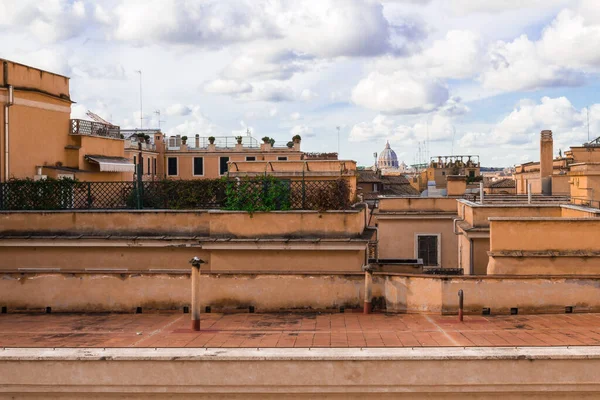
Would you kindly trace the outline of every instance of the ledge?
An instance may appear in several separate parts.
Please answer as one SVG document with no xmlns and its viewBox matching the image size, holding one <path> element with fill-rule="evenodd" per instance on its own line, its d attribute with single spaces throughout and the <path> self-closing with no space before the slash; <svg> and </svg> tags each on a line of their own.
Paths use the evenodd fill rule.
<svg viewBox="0 0 600 400">
<path fill-rule="evenodd" d="M 108 348 L 104 349 L 92 348 L 4 348 L 0 353 L 0 361 L 270 361 L 302 360 L 307 361 L 341 361 L 345 360 L 366 361 L 393 361 L 408 360 L 413 361 L 442 360 L 565 360 L 600 359 L 600 347 L 592 346 L 567 347 L 480 347 L 458 348 L 442 347 L 420 348 L 315 348 L 287 348 L 283 349 L 269 348 L 243 349 L 213 348 L 198 349 L 190 348 Z"/>
</svg>

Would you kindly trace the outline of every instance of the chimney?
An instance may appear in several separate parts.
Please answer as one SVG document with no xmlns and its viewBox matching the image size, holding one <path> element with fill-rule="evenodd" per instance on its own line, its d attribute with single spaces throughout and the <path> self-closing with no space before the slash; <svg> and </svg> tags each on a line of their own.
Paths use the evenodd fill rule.
<svg viewBox="0 0 600 400">
<path fill-rule="evenodd" d="M 552 186 L 553 164 L 553 145 L 552 130 L 542 130 L 540 136 L 540 173 L 541 193 L 544 195 L 552 195 Z"/>
</svg>

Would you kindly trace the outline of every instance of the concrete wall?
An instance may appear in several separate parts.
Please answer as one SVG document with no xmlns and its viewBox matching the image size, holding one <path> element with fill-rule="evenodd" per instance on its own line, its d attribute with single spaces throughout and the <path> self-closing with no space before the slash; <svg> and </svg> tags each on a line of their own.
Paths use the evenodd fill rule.
<svg viewBox="0 0 600 400">
<path fill-rule="evenodd" d="M 519 314 L 538 313 L 565 313 L 565 307 L 574 307 L 574 312 L 600 312 L 600 298 L 597 294 L 600 286 L 600 276 L 543 277 L 490 277 L 406 275 L 389 273 L 375 273 L 373 277 L 373 298 L 384 298 L 388 312 L 447 314 L 456 314 L 458 309 L 458 290 L 463 289 L 465 313 L 481 314 L 483 308 L 490 308 L 492 314 L 509 314 L 512 308 L 518 308 Z M 191 303 L 191 286 L 189 274 L 139 273 L 4 273 L 0 275 L 0 306 L 7 306 L 10 312 L 22 310 L 41 310 L 51 306 L 53 312 L 110 311 L 133 312 L 137 306 L 147 310 L 155 309 L 179 309 Z M 349 308 L 361 308 L 364 301 L 364 273 L 292 273 L 288 274 L 212 273 L 201 275 L 201 307 L 211 306 L 214 312 L 233 310 L 246 311 L 250 305 L 257 311 L 306 310 L 336 309 L 342 306 Z"/>
<path fill-rule="evenodd" d="M 597 233 L 600 228 L 600 220 L 592 218 L 491 218 L 490 243 L 490 259 L 488 267 L 488 274 L 525 275 L 595 275 L 600 274 L 600 247 L 597 240 Z"/>
<path fill-rule="evenodd" d="M 147 399 L 151 398 L 196 399 L 407 399 L 594 399 L 600 394 L 600 357 L 596 348 L 570 348 L 493 348 L 453 349 L 449 348 L 413 349 L 318 349 L 180 349 L 6 349 L 0 353 L 0 374 L 6 383 L 0 385 L 0 398 L 40 398 Z"/>
<path fill-rule="evenodd" d="M 413 197 L 399 197 L 397 198 L 381 198 L 379 204 L 379 212 L 386 212 L 390 211 L 405 212 L 430 211 L 447 212 L 456 212 L 457 208 L 456 199 L 450 198 L 437 198 L 433 197 L 429 198 Z"/>
<path fill-rule="evenodd" d="M 428 313 L 455 314 L 458 309 L 458 290 L 462 289 L 464 293 L 464 309 L 466 313 L 481 314 L 483 308 L 490 308 L 492 314 L 509 314 L 511 308 L 518 308 L 519 313 L 564 313 L 567 306 L 572 306 L 576 312 L 598 312 L 600 308 L 600 298 L 596 295 L 600 282 L 600 277 L 497 277 L 437 277 L 389 275 L 384 278 L 384 290 L 388 312 Z"/>
<path fill-rule="evenodd" d="M 458 241 L 457 237 L 453 232 L 453 222 L 452 218 L 441 219 L 426 215 L 421 217 L 417 220 L 408 218 L 402 219 L 399 215 L 397 219 L 385 219 L 377 218 L 379 233 L 379 257 L 385 259 L 416 258 L 416 234 L 439 234 L 441 242 L 441 267 L 448 268 L 458 268 L 458 262 L 457 251 Z"/>
<path fill-rule="evenodd" d="M 354 237 L 362 235 L 365 225 L 365 210 L 319 212 L 315 211 L 284 211 L 247 213 L 240 211 L 151 211 L 143 210 L 137 211 L 94 211 L 0 212 L 0 228 L 2 232 L 53 233 L 120 234 L 151 235 L 166 234 L 201 236 L 254 238 L 263 237 Z"/>
<path fill-rule="evenodd" d="M 22 310 L 41 310 L 50 305 L 53 312 L 94 312 L 98 311 L 133 312 L 137 306 L 146 309 L 180 309 L 191 302 L 191 282 L 189 274 L 113 273 L 109 274 L 15 273 L 3 273 L 0 277 L 1 306 L 7 306 L 9 311 Z M 336 309 L 342 306 L 349 308 L 363 308 L 364 273 L 346 274 L 203 274 L 201 276 L 201 307 L 211 306 L 214 312 L 226 310 L 246 310 L 252 305 L 259 312 L 289 310 Z M 382 285 L 374 285 L 373 297 L 383 296 Z"/>
</svg>

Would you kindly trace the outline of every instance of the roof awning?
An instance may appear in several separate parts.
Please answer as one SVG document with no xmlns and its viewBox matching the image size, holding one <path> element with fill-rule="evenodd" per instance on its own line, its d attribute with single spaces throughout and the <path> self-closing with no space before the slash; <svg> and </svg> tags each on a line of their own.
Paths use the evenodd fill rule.
<svg viewBox="0 0 600 400">
<path fill-rule="evenodd" d="M 135 166 L 130 159 L 122 157 L 112 157 L 104 156 L 86 155 L 85 158 L 88 162 L 98 164 L 101 172 L 135 172 Z"/>
</svg>

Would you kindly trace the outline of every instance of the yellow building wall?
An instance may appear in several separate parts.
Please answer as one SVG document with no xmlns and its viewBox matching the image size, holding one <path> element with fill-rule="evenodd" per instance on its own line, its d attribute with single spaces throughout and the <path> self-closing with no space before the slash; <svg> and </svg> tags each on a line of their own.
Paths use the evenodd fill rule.
<svg viewBox="0 0 600 400">
<path fill-rule="evenodd" d="M 423 216 L 418 219 L 386 219 L 376 218 L 379 231 L 379 240 L 378 244 L 379 258 L 388 259 L 393 259 L 406 258 L 410 259 L 417 258 L 416 249 L 416 234 L 440 234 L 441 252 L 441 263 L 440 267 L 447 268 L 458 268 L 458 262 L 457 251 L 458 241 L 457 237 L 453 232 L 453 222 L 452 218 L 444 219 L 427 218 L 429 216 Z"/>
<path fill-rule="evenodd" d="M 558 218 L 512 219 L 491 219 L 490 242 L 491 255 L 487 274 L 528 275 L 600 275 L 600 246 L 597 241 L 596 234 L 600 228 L 600 219 L 594 218 Z"/>
<path fill-rule="evenodd" d="M 352 211 L 291 211 L 257 212 L 251 214 L 241 211 L 121 211 L 51 212 L 12 212 L 0 213 L 0 226 L 3 231 L 15 232 L 32 231 L 51 233 L 78 233 L 142 235 L 163 234 L 248 238 L 269 237 L 359 237 L 365 228 L 365 209 Z"/>
<path fill-rule="evenodd" d="M 70 115 L 70 102 L 58 100 L 33 92 L 14 91 L 15 104 L 9 107 L 9 173 L 11 177 L 20 178 L 32 178 L 36 171 L 35 167 L 43 165 L 54 165 L 58 162 L 66 163 L 65 146 L 69 143 Z M 4 137 L 4 124 L 1 128 L 3 139 Z M 2 163 L 2 175 L 4 175 L 4 163 Z M 4 153 L 1 158 L 4 160 Z"/>
</svg>

